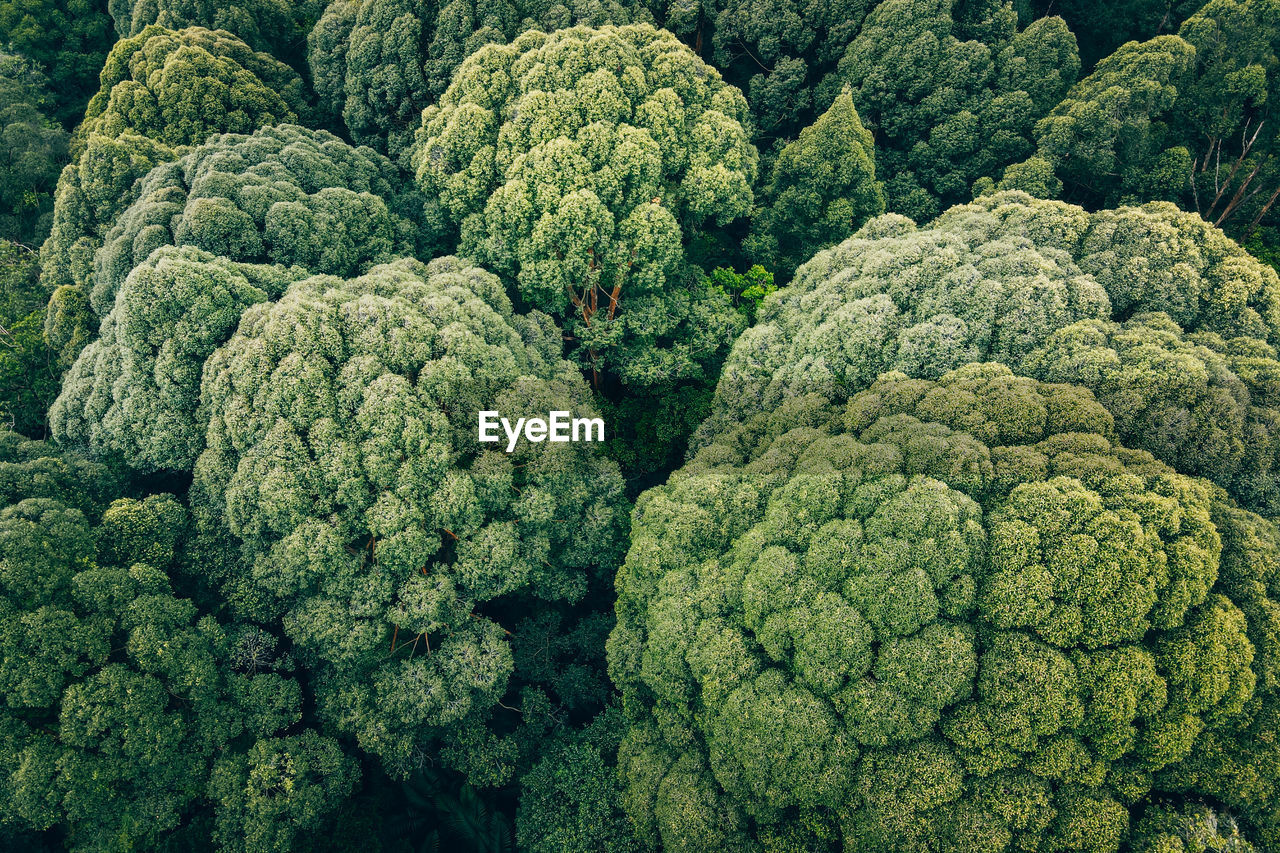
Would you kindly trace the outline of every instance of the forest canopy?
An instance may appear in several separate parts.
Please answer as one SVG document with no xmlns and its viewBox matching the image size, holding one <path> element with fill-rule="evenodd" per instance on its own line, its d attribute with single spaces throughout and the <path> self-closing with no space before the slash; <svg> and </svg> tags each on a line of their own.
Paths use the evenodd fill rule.
<svg viewBox="0 0 1280 853">
<path fill-rule="evenodd" d="M 1280 62 L 1280 0 L 304 0 L 0 0 L 0 849 L 47 851 L 691 853 L 1236 853 L 1280 849 Z M 590 441 L 555 432 L 564 421 L 589 425 Z"/>
</svg>

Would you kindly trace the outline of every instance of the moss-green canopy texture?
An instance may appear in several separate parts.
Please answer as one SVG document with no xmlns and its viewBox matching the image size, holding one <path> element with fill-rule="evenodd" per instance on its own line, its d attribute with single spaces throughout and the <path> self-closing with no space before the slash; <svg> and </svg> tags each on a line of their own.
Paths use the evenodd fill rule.
<svg viewBox="0 0 1280 853">
<path fill-rule="evenodd" d="M 700 375 L 706 362 L 718 354 L 739 328 L 727 303 L 692 285 L 683 247 L 710 223 L 726 224 L 750 211 L 758 155 L 749 140 L 746 100 L 672 35 L 645 25 L 524 33 L 509 46 L 488 45 L 465 60 L 438 104 L 425 109 L 415 159 L 419 182 L 432 202 L 427 213 L 444 238 L 457 235 L 460 254 L 476 258 L 504 279 L 523 302 L 559 317 L 574 341 L 575 358 L 592 370 L 613 372 L 627 385 L 648 386 Z"/>
<path fill-rule="evenodd" d="M 343 119 L 353 138 L 397 158 L 411 146 L 422 110 L 442 96 L 459 64 L 484 44 L 505 44 L 524 31 L 537 29 L 549 32 L 577 25 L 626 24 L 653 20 L 648 8 L 634 0 L 577 0 L 567 3 L 556 0 L 448 0 L 438 3 L 416 0 L 332 0 L 308 37 L 308 57 L 317 93 L 323 106 Z"/>
<path fill-rule="evenodd" d="M 386 159 L 367 148 L 354 149 L 330 134 L 284 125 L 262 129 L 250 136 L 229 134 L 213 138 L 176 161 L 155 167 L 138 185 L 138 199 L 120 215 L 97 254 L 90 303 L 102 319 L 97 338 L 84 348 L 63 382 L 63 393 L 50 411 L 55 437 L 121 455 L 139 469 L 190 469 L 203 446 L 205 420 L 198 405 L 204 360 L 231 335 L 247 305 L 279 298 L 288 284 L 314 272 L 351 276 L 415 250 L 417 234 L 410 217 L 421 210 L 422 200 Z"/>
<path fill-rule="evenodd" d="M 129 466 L 144 470 L 190 470 L 204 445 L 206 417 L 200 406 L 200 386 L 205 360 L 232 335 L 243 311 L 250 305 L 278 298 L 290 283 L 307 276 L 300 268 L 235 263 L 191 247 L 158 249 L 125 280 L 100 328 L 100 337 L 86 345 L 63 379 L 62 391 L 50 410 L 51 431 L 60 441 L 118 455 Z"/>
<path fill-rule="evenodd" d="M 320 276 L 294 284 L 280 301 L 247 309 L 236 335 L 207 362 L 201 398 L 209 413 L 208 446 L 196 464 L 192 498 L 201 530 L 225 550 L 228 533 L 242 544 L 241 560 L 223 571 L 224 592 L 239 611 L 280 620 L 300 659 L 315 670 L 319 713 L 399 773 L 421 753 L 482 724 L 504 691 L 513 662 L 502 624 L 485 611 L 497 599 L 579 600 L 591 575 L 610 573 L 619 562 L 627 515 L 620 474 L 595 445 L 582 443 L 533 444 L 522 438 L 514 452 L 476 441 L 479 410 L 530 415 L 561 409 L 588 416 L 591 394 L 573 366 L 560 359 L 560 331 L 543 314 L 515 315 L 497 277 L 448 256 L 426 265 L 409 259 L 378 267 L 354 280 Z"/>
<path fill-rule="evenodd" d="M 1245 611 L 1217 582 L 1225 564 L 1252 553 L 1235 541 L 1220 491 L 1116 444 L 1112 416 L 1084 389 L 1017 378 L 1005 366 L 975 363 L 931 381 L 890 373 L 842 406 L 805 395 L 722 434 L 663 486 L 642 495 L 635 512 L 630 553 L 618 579 L 618 625 L 609 642 L 610 666 L 632 723 L 619 756 L 627 808 L 645 841 L 668 850 L 801 850 L 827 845 L 846 850 L 1116 851 L 1127 829 L 1128 807 L 1152 790 L 1154 775 L 1187 759 L 1205 728 L 1226 727 L 1241 714 L 1274 658 L 1255 649 Z"/>
<path fill-rule="evenodd" d="M 302 726 L 302 692 L 297 680 L 269 665 L 249 668 L 237 658 L 240 632 L 199 611 L 193 602 L 174 593 L 168 572 L 178 563 L 188 512 L 171 494 L 118 499 L 103 507 L 102 492 L 116 492 L 115 480 L 105 468 L 60 453 L 55 447 L 1 433 L 0 452 L 0 639 L 5 649 L 0 670 L 0 818 L 42 830 L 62 825 L 69 848 L 80 850 L 152 848 L 204 806 L 215 816 L 209 827 L 226 850 L 286 849 L 349 794 L 359 771 L 334 740 Z"/>
<path fill-rule="evenodd" d="M 108 314 L 124 278 L 156 248 L 166 245 L 191 246 L 237 262 L 281 264 L 344 277 L 362 274 L 372 266 L 415 253 L 419 247 L 417 219 L 424 200 L 387 159 L 366 147 L 353 148 L 329 133 L 287 124 L 260 128 L 250 135 L 228 134 L 215 137 L 175 161 L 157 166 L 139 183 L 136 200 L 118 216 L 95 260 L 94 284 L 90 294 L 91 305 L 100 316 Z"/>
<path fill-rule="evenodd" d="M 101 88 L 91 101 L 73 143 L 74 160 L 63 169 L 56 195 L 52 233 L 42 248 L 43 276 L 51 286 L 90 284 L 93 257 L 120 212 L 133 200 L 133 183 L 156 165 L 181 153 L 180 147 L 204 143 L 210 135 L 227 132 L 250 133 L 265 125 L 308 118 L 302 79 L 284 64 L 266 54 L 255 52 L 231 33 L 192 27 L 177 31 L 150 25 L 133 37 L 120 40 L 112 50 L 101 75 Z"/>
<path fill-rule="evenodd" d="M 107 6 L 114 21 L 116 32 L 122 37 L 135 36 L 148 25 L 158 24 L 175 30 L 191 26 L 229 31 L 247 43 L 255 50 L 267 52 L 300 69 L 307 28 L 319 17 L 325 0 L 239 0 L 233 3 L 222 0 L 109 0 Z"/>
<path fill-rule="evenodd" d="M 1275 465 L 1277 346 L 1280 342 L 1280 277 L 1199 217 L 1162 203 L 1090 213 L 1062 202 L 1040 201 L 1022 193 L 1000 193 L 952 209 L 925 227 L 891 214 L 871 221 L 849 240 L 818 255 L 799 269 L 792 284 L 763 303 L 759 323 L 738 339 L 721 376 L 711 419 L 701 429 L 701 442 L 752 413 L 808 392 L 843 401 L 889 369 L 931 379 L 966 363 L 989 360 L 1004 363 L 1018 374 L 1081 385 L 1094 391 L 1116 419 L 1117 432 L 1127 446 L 1144 449 L 1183 472 L 1210 477 L 1252 508 L 1274 515 L 1280 512 L 1280 473 Z"/>
</svg>

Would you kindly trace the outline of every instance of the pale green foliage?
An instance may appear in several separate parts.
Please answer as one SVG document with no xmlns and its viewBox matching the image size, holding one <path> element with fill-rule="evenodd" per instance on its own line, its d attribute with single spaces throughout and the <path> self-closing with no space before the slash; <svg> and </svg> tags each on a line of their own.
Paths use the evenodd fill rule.
<svg viewBox="0 0 1280 853">
<path fill-rule="evenodd" d="M 1060 202 L 1035 200 L 1022 193 L 997 193 L 952 209 L 923 229 L 893 214 L 871 221 L 853 237 L 802 266 L 791 285 L 762 304 L 759 323 L 739 339 L 724 366 L 711 417 L 700 429 L 701 442 L 757 410 L 773 408 L 789 397 L 814 392 L 839 401 L 867 387 L 880 373 L 891 369 L 926 379 L 973 361 L 999 361 L 1022 375 L 1082 385 L 1094 391 L 1116 418 L 1121 439 L 1186 473 L 1210 477 L 1249 507 L 1271 516 L 1280 513 L 1276 434 L 1279 428 L 1276 345 L 1280 343 L 1280 277 L 1200 218 L 1164 203 L 1092 213 Z M 1165 316 L 1120 327 L 1122 321 L 1156 311 Z"/>
<path fill-rule="evenodd" d="M 301 267 L 311 272 L 353 277 L 374 265 L 415 253 L 419 240 L 413 218 L 420 215 L 423 199 L 387 159 L 367 148 L 352 148 L 331 134 L 290 125 L 266 127 L 248 136 L 230 134 L 213 138 L 178 160 L 156 167 L 137 185 L 137 200 L 118 216 L 95 260 L 91 305 L 101 317 L 113 307 L 117 291 L 127 275 L 161 245 L 191 246 L 238 262 L 273 263 Z"/>
<path fill-rule="evenodd" d="M 181 147 L 203 143 L 212 134 L 227 132 L 249 133 L 264 125 L 298 120 L 308 116 L 302 80 L 291 69 L 266 54 L 255 52 L 230 33 L 194 27 L 176 31 L 152 25 L 133 37 L 119 41 L 112 51 L 101 74 L 102 87 L 91 101 L 73 143 L 74 160 L 63 169 L 55 198 L 53 231 L 41 250 L 44 280 L 52 286 L 67 284 L 87 285 L 91 280 L 93 256 L 117 216 L 133 199 L 134 182 L 156 165 L 181 153 Z"/>
<path fill-rule="evenodd" d="M 354 149 L 330 134 L 284 124 L 247 135 L 218 136 L 176 161 L 155 167 L 137 186 L 137 200 L 121 214 L 96 255 L 91 304 L 103 319 L 98 338 L 83 349 L 64 381 L 63 393 L 51 411 L 54 433 L 62 439 L 120 453 L 139 469 L 190 469 L 203 446 L 205 420 L 198 407 L 203 361 L 230 336 L 247 305 L 280 297 L 288 284 L 314 272 L 350 276 L 415 250 L 418 236 L 410 218 L 421 210 L 422 199 L 387 159 L 367 148 Z M 49 330 L 49 339 L 66 353 L 84 336 L 67 318 Z"/>
<path fill-rule="evenodd" d="M 246 307 L 279 297 L 290 283 L 306 276 L 302 269 L 234 263 L 194 248 L 163 246 L 131 272 L 115 296 L 113 309 L 102 322 L 98 339 L 86 345 L 63 379 L 62 392 L 49 411 L 52 434 L 62 441 L 120 455 L 128 465 L 143 470 L 191 468 L 204 445 L 205 417 L 200 407 L 200 386 L 205 359 L 230 337 Z"/>
<path fill-rule="evenodd" d="M 968 199 L 974 181 L 997 174 L 1001 166 L 1024 159 L 1033 151 L 1032 132 L 1035 122 L 1051 109 L 1074 80 L 1080 66 L 1075 39 L 1060 18 L 1041 18 L 1019 33 L 1016 14 L 1008 3 L 986 2 L 959 5 L 952 0 L 884 0 L 869 13 L 860 32 L 839 62 L 839 76 L 853 86 L 853 98 L 863 122 L 876 134 L 878 167 L 885 180 L 888 209 L 924 222 L 950 204 Z"/>
<path fill-rule="evenodd" d="M 1272 347 L 1249 337 L 1227 341 L 1211 333 L 1187 336 L 1164 314 L 1141 315 L 1123 325 L 1090 320 L 1053 332 L 1042 347 L 1028 357 L 1022 368 L 1027 374 L 1048 381 L 1076 384 L 1090 389 L 1116 418 L 1118 434 L 1127 446 L 1147 451 L 1184 473 L 1205 477 L 1226 487 L 1241 503 L 1269 516 L 1280 515 L 1280 409 L 1280 360 Z"/>
<path fill-rule="evenodd" d="M 974 206 L 956 209 L 930 226 L 919 228 L 895 213 L 872 220 L 847 241 L 819 254 L 800 268 L 791 284 L 763 302 L 757 324 L 738 339 L 722 371 L 712 417 L 700 431 L 705 436 L 754 412 L 775 407 L 787 397 L 816 391 L 838 400 L 867 387 L 882 371 L 899 370 L 913 376 L 931 378 L 973 361 L 1019 362 L 1051 331 L 1081 319 L 1109 317 L 1110 304 L 1104 288 L 1077 265 L 1060 241 L 1088 227 L 1088 215 L 1059 203 L 1035 202 L 1024 196 L 996 196 L 992 209 L 1007 201 L 1014 212 L 1022 212 L 1037 233 L 1053 234 L 1053 241 L 1040 242 L 1017 233 L 1008 213 Z"/>
<path fill-rule="evenodd" d="M 618 626 L 609 641 L 610 668 L 632 723 L 618 757 L 626 806 L 644 842 L 668 850 L 848 850 L 1117 851 L 1127 828 L 1127 806 L 1152 788 L 1152 774 L 1189 756 L 1201 731 L 1238 718 L 1258 681 L 1245 613 L 1216 588 L 1223 542 L 1212 519 L 1220 492 L 1113 442 L 1112 418 L 1086 390 L 1016 378 L 1001 365 L 968 365 L 933 382 L 890 373 L 840 407 L 813 396 L 795 398 L 726 432 L 636 505 L 630 554 L 619 576 Z"/>
<path fill-rule="evenodd" d="M 528 304 L 561 318 L 575 345 L 575 359 L 594 372 L 608 371 L 632 386 L 650 386 L 683 378 L 697 378 L 740 326 L 724 300 L 691 282 L 682 247 L 709 224 L 725 224 L 749 212 L 758 154 L 748 140 L 746 100 L 668 32 L 635 26 L 525 33 L 508 46 L 488 45 L 464 61 L 439 104 L 426 108 L 416 158 L 418 179 L 434 204 L 429 210 L 442 234 L 459 233 L 460 251 L 488 265 Z"/>
<path fill-rule="evenodd" d="M 850 94 L 845 90 L 819 119 L 783 149 L 772 167 L 769 182 L 761 192 L 760 205 L 754 213 L 751 236 L 744 242 L 744 252 L 787 281 L 798 266 L 817 252 L 847 238 L 868 219 L 884 212 L 884 187 L 876 179 L 873 138 L 861 124 Z"/>
<path fill-rule="evenodd" d="M 448 0 L 439 4 L 422 0 L 332 0 L 308 37 L 308 57 L 318 95 L 330 112 L 344 120 L 354 139 L 398 158 L 410 146 L 423 108 L 437 100 L 448 86 L 453 73 L 466 57 L 488 43 L 504 44 L 529 28 L 551 31 L 577 25 L 623 24 L 653 20 L 645 6 L 632 0 L 500 0 L 482 3 L 477 0 Z"/>
<path fill-rule="evenodd" d="M 450 257 L 424 264 L 404 259 L 349 281 L 320 275 L 293 285 L 279 302 L 254 305 L 245 312 L 236 335 L 206 363 L 202 397 L 210 417 L 206 449 L 196 464 L 192 498 L 202 534 L 225 548 L 242 543 L 241 560 L 222 569 L 224 593 L 240 611 L 280 619 L 299 659 L 314 670 L 319 714 L 397 773 L 405 773 L 441 742 L 473 736 L 505 689 L 513 660 L 501 625 L 483 610 L 497 596 L 577 600 L 586 592 L 588 578 L 616 567 L 626 511 L 618 469 L 592 444 L 532 444 L 522 438 L 514 452 L 476 441 L 479 410 L 524 416 L 564 409 L 587 417 L 591 396 L 574 367 L 560 359 L 560 332 L 544 314 L 515 315 L 497 277 Z M 476 750 L 455 750 L 460 760 Z"/>
</svg>

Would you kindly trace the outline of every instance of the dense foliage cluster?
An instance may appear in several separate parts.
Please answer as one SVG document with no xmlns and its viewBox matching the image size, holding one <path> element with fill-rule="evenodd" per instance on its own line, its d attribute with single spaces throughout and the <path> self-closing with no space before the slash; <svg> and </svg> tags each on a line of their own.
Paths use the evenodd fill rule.
<svg viewBox="0 0 1280 853">
<path fill-rule="evenodd" d="M 972 361 L 999 361 L 1020 374 L 1089 388 L 1115 417 L 1118 434 L 1128 446 L 1145 450 L 1185 473 L 1206 477 L 1229 489 L 1241 502 L 1270 516 L 1280 515 L 1280 468 L 1276 468 L 1276 429 L 1280 420 L 1274 383 L 1280 375 L 1280 277 L 1198 218 L 1161 203 L 1089 214 L 1079 208 L 1008 192 L 955 208 L 924 228 L 893 214 L 871 221 L 849 240 L 814 257 L 778 297 L 766 303 L 758 324 L 740 338 L 725 365 L 711 417 L 701 428 L 704 441 L 753 413 L 807 392 L 842 400 L 870 385 L 880 373 L 893 370 L 928 379 Z"/>
<path fill-rule="evenodd" d="M 479 410 L 591 413 L 590 393 L 576 370 L 559 356 L 559 332 L 543 314 L 515 315 L 497 277 L 448 257 L 431 262 L 399 261 L 349 281 L 321 275 L 293 285 L 279 302 L 249 307 L 235 336 L 207 363 L 202 397 L 209 410 L 208 446 L 196 464 L 193 502 L 208 535 L 232 534 L 244 545 L 237 561 L 226 569 L 225 594 L 237 610 L 258 619 L 280 619 L 298 657 L 314 670 L 320 715 L 400 774 L 436 741 L 462 739 L 488 716 L 505 691 L 513 660 L 501 620 L 484 610 L 502 597 L 576 601 L 584 596 L 591 576 L 614 565 L 626 517 L 618 469 L 585 443 L 536 446 L 523 438 L 513 453 L 476 443 Z"/>
<path fill-rule="evenodd" d="M 876 180 L 873 137 L 862 125 L 849 92 L 845 90 L 812 126 L 802 130 L 797 140 L 783 148 L 772 167 L 768 183 L 761 189 L 758 207 L 753 216 L 753 231 L 743 247 L 754 257 L 787 279 L 817 251 L 842 241 L 868 219 L 884 212 L 884 186 Z"/>
<path fill-rule="evenodd" d="M 60 457 L 55 449 L 0 434 L 0 465 L 6 485 L 0 516 L 0 631 L 5 653 L 0 670 L 0 777 L 4 819 L 41 829 L 61 824 L 69 829 L 68 843 L 79 849 L 153 846 L 201 802 L 214 805 L 214 832 L 226 849 L 280 850 L 350 792 L 358 770 L 332 739 L 296 726 L 301 716 L 301 692 L 287 662 L 273 660 L 258 668 L 241 666 L 237 652 L 247 635 L 198 611 L 192 602 L 175 595 L 168 576 L 187 525 L 187 510 L 168 494 L 100 502 L 110 472 L 97 465 Z"/>
<path fill-rule="evenodd" d="M 247 136 L 219 136 L 173 163 L 159 165 L 138 184 L 138 200 L 120 215 L 96 255 L 90 305 L 102 319 L 99 337 L 82 350 L 63 382 L 63 393 L 51 410 L 52 433 L 59 438 L 122 454 L 137 468 L 190 469 L 203 446 L 204 422 L 198 411 L 203 364 L 214 349 L 228 339 L 247 305 L 280 298 L 288 284 L 311 272 L 350 276 L 415 250 L 417 241 L 412 219 L 422 204 L 386 159 L 368 149 L 353 149 L 331 135 L 282 124 Z M 64 350 L 93 335 L 66 322 L 58 331 Z"/>
<path fill-rule="evenodd" d="M 305 42 L 310 28 L 317 20 L 323 7 L 323 0 L 304 0 L 297 2 L 282 0 L 248 0 L 242 3 L 227 3 L 210 0 L 109 0 L 108 7 L 117 33 L 123 38 L 137 35 L 148 25 L 157 24 L 175 30 L 193 26 L 232 32 L 256 50 L 267 52 L 301 70 L 305 64 Z"/>
<path fill-rule="evenodd" d="M 0 0 L 0 849 L 77 851 L 689 853 L 1248 853 L 1280 842 L 1280 0 Z M 553 413 L 604 424 L 605 441 L 551 441 L 536 424 Z M 491 443 L 477 435 L 485 412 L 508 420 Z"/>
<path fill-rule="evenodd" d="M 1112 417 L 1085 389 L 1016 378 L 1002 365 L 970 365 L 929 382 L 890 372 L 842 407 L 804 396 L 729 430 L 637 505 L 631 552 L 619 576 L 618 627 L 609 641 L 611 669 L 633 722 L 621 749 L 626 804 L 642 837 L 669 850 L 764 849 L 921 849 L 933 844 L 980 850 L 1114 850 L 1127 830 L 1127 807 L 1151 790 L 1153 775 L 1189 756 L 1201 731 L 1239 716 L 1270 662 L 1249 643 L 1245 613 L 1216 584 L 1227 547 L 1214 522 L 1215 490 L 1115 444 Z"/>
<path fill-rule="evenodd" d="M 26 58 L 0 53 L 0 143 L 5 153 L 0 163 L 0 231 L 6 238 L 29 244 L 37 241 L 37 236 L 47 232 L 52 214 L 53 189 L 57 179 L 58 165 L 67 152 L 68 134 L 44 113 L 52 99 L 45 76 Z"/>
<path fill-rule="evenodd" d="M 320 102 L 336 116 L 341 116 L 355 139 L 398 158 L 412 143 L 422 109 L 440 98 L 461 61 L 487 43 L 507 43 L 524 30 L 541 29 L 549 32 L 580 24 L 594 26 L 652 20 L 644 6 L 634 0 L 591 0 L 567 4 L 548 0 L 500 0 L 494 3 L 458 0 L 438 4 L 421 0 L 333 0 L 309 36 L 311 68 Z"/>
<path fill-rule="evenodd" d="M 58 392 L 60 373 L 56 355 L 45 343 L 43 333 L 45 292 L 38 284 L 39 270 L 38 256 L 34 250 L 19 243 L 0 241 L 0 423 L 25 435 L 43 434 L 46 410 Z"/>
<path fill-rule="evenodd" d="M 1131 199 L 1167 198 L 1200 213 L 1212 223 L 1250 234 L 1280 200 L 1280 144 L 1274 107 L 1280 94 L 1280 35 L 1274 26 L 1280 7 L 1276 0 L 1211 0 L 1181 25 L 1178 33 L 1125 44 L 1099 62 L 1091 74 L 1074 87 L 1035 128 L 1039 156 L 1053 165 L 1069 199 L 1090 205 L 1108 205 Z"/>
<path fill-rule="evenodd" d="M 729 306 L 706 290 L 688 286 L 683 247 L 708 225 L 724 225 L 750 211 L 758 155 L 748 139 L 746 101 L 670 34 L 640 25 L 524 34 L 509 46 L 487 45 L 467 60 L 439 104 L 424 110 L 422 136 L 416 158 L 419 179 L 443 234 L 456 234 L 460 252 L 477 258 L 513 285 L 523 301 L 561 319 L 577 359 L 596 376 L 608 371 L 627 385 L 645 387 L 699 375 L 739 328 Z"/>
<path fill-rule="evenodd" d="M 101 75 L 102 87 L 91 100 L 73 146 L 74 160 L 64 168 L 58 183 L 52 233 L 42 249 L 43 274 L 50 286 L 73 285 L 84 288 L 91 282 L 93 257 L 120 213 L 133 201 L 134 182 L 156 165 L 170 159 L 185 146 L 203 143 L 212 133 L 251 132 L 264 125 L 296 120 L 307 115 L 301 79 L 283 64 L 265 54 L 254 52 L 232 34 L 195 27 L 174 31 L 151 25 L 134 37 L 121 40 L 111 52 Z"/>
<path fill-rule="evenodd" d="M 56 122 L 69 129 L 80 121 L 86 104 L 97 88 L 99 72 L 112 45 L 111 19 L 107 11 L 108 0 L 3 0 L 0 4 L 0 49 L 26 58 L 37 65 L 49 79 L 53 100 L 48 113 Z"/>
<path fill-rule="evenodd" d="M 1031 152 L 1034 123 L 1058 102 L 1078 71 L 1077 42 L 1060 18 L 1042 18 L 1021 32 L 1016 30 L 1017 16 L 1009 5 L 977 2 L 970 17 L 957 19 L 952 13 L 953 0 L 886 0 L 875 7 L 840 61 L 839 76 L 853 85 L 854 99 L 863 120 L 876 134 L 880 167 L 885 175 L 889 209 L 924 222 L 952 203 L 967 200 L 973 183 Z"/>
</svg>

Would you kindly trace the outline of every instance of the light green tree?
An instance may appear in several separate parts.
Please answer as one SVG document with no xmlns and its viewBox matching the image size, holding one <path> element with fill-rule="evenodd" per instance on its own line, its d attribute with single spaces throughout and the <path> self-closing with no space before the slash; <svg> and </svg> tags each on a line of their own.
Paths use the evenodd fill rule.
<svg viewBox="0 0 1280 853">
<path fill-rule="evenodd" d="M 749 140 L 746 100 L 669 33 L 637 25 L 525 33 L 509 46 L 488 45 L 463 62 L 439 104 L 426 108 L 415 160 L 420 184 L 433 202 L 427 211 L 442 234 L 458 234 L 459 251 L 483 262 L 505 281 L 519 299 L 560 319 L 572 343 L 571 354 L 600 383 L 603 374 L 615 375 L 624 385 L 643 389 L 687 378 L 704 379 L 725 344 L 742 327 L 725 299 L 701 286 L 684 259 L 683 247 L 706 227 L 726 224 L 749 212 L 758 157 Z"/>
<path fill-rule="evenodd" d="M 190 470 L 204 445 L 206 417 L 200 405 L 200 385 L 205 360 L 232 335 L 243 311 L 251 305 L 280 297 L 290 283 L 307 275 L 299 268 L 234 263 L 191 247 L 161 247 L 131 273 L 121 287 L 112 309 L 101 325 L 99 338 L 87 344 L 63 379 L 62 390 L 49 411 L 52 434 L 61 441 L 119 455 L 126 464 L 142 470 Z"/>
<path fill-rule="evenodd" d="M 610 668 L 631 723 L 618 755 L 625 806 L 646 846 L 668 850 L 1118 850 L 1126 835 L 1130 805 L 1153 789 L 1153 774 L 1194 754 L 1201 732 L 1240 719 L 1271 660 L 1258 661 L 1246 612 L 1216 584 L 1233 541 L 1217 524 L 1223 493 L 1115 443 L 1112 417 L 1085 389 L 1018 378 L 1002 365 L 972 364 L 931 381 L 890 372 L 842 405 L 815 395 L 795 397 L 728 430 L 637 504 L 630 551 L 619 577 L 618 625 L 609 641 Z"/>
<path fill-rule="evenodd" d="M 488 43 L 504 44 L 529 28 L 550 31 L 580 25 L 623 24 L 653 20 L 646 6 L 634 0 L 501 0 L 493 3 L 459 0 L 438 3 L 421 0 L 332 0 L 308 37 L 308 57 L 318 96 L 333 116 L 341 117 L 355 140 L 372 146 L 396 159 L 407 153 L 420 122 L 421 111 L 444 93 L 454 72 L 466 57 Z"/>
<path fill-rule="evenodd" d="M 210 415 L 206 449 L 197 462 L 192 495 L 200 535 L 216 555 L 203 570 L 217 577 L 230 607 L 261 620 L 280 619 L 296 656 L 312 673 L 319 715 L 401 777 L 437 751 L 483 784 L 502 783 L 512 772 L 499 750 L 493 759 L 486 723 L 506 692 L 513 665 L 509 631 L 493 600 L 525 602 L 515 612 L 527 612 L 539 601 L 579 601 L 593 576 L 602 577 L 617 565 L 627 510 L 617 469 L 594 444 L 519 441 L 513 451 L 477 440 L 478 412 L 489 409 L 520 418 L 559 409 L 590 418 L 591 394 L 575 369 L 560 358 L 560 332 L 544 314 L 516 315 L 496 276 L 447 256 L 427 265 L 408 260 L 383 265 L 356 279 L 316 276 L 293 285 L 279 302 L 255 304 L 245 312 L 235 335 L 206 362 L 201 398 Z"/>
<path fill-rule="evenodd" d="M 305 65 L 304 47 L 307 33 L 323 11 L 325 0 L 304 0 L 297 2 L 282 0 L 240 0 L 234 3 L 210 0 L 109 0 L 107 6 L 114 21 L 116 33 L 123 38 L 137 35 L 148 25 L 157 24 L 175 30 L 193 26 L 229 31 L 256 50 L 270 54 L 301 71 Z"/>
<path fill-rule="evenodd" d="M 695 445 L 759 410 L 776 407 L 790 397 L 815 392 L 839 401 L 867 387 L 884 371 L 895 370 L 928 379 L 973 361 L 999 361 L 1019 374 L 1089 387 L 1115 418 L 1124 443 L 1148 451 L 1184 473 L 1209 477 L 1249 508 L 1273 517 L 1280 512 L 1280 472 L 1276 467 L 1278 345 L 1280 341 L 1280 277 L 1200 217 L 1163 202 L 1089 213 L 1081 208 L 1014 192 L 989 195 L 952 209 L 923 229 L 894 214 L 869 221 L 855 236 L 802 265 L 791 285 L 763 302 L 757 324 L 739 339 L 724 366 L 709 420 L 701 426 Z"/>
<path fill-rule="evenodd" d="M 266 54 L 255 52 L 230 33 L 193 27 L 178 31 L 151 26 L 115 45 L 101 74 L 101 89 L 91 100 L 71 145 L 73 160 L 64 168 L 56 191 L 52 232 L 42 249 L 43 277 L 48 286 L 75 285 L 86 289 L 91 286 L 93 257 L 117 217 L 134 199 L 133 184 L 157 164 L 181 155 L 183 146 L 203 144 L 210 135 L 227 132 L 249 133 L 265 125 L 308 118 L 302 80 L 291 69 Z"/>
</svg>

